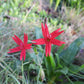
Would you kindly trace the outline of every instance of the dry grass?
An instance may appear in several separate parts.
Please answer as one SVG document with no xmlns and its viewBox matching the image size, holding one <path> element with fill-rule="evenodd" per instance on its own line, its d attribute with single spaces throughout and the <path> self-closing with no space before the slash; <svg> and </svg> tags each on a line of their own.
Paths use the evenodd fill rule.
<svg viewBox="0 0 84 84">
<path fill-rule="evenodd" d="M 63 41 L 63 38 L 66 43 L 66 47 L 67 47 L 76 39 L 80 36 L 84 36 L 84 13 L 83 12 L 79 14 L 78 15 L 76 10 L 71 8 L 67 8 L 66 6 L 63 6 L 61 12 L 61 18 L 64 22 L 65 24 L 64 25 L 65 33 L 63 33 L 61 38 Z"/>
</svg>

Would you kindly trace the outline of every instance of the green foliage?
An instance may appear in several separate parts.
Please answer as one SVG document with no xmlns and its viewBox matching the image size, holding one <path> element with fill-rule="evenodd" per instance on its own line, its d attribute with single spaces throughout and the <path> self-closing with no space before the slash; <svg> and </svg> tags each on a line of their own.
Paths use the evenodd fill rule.
<svg viewBox="0 0 84 84">
<path fill-rule="evenodd" d="M 77 82 L 73 82 L 73 84 L 83 84 L 84 82 L 80 81 L 75 81 Z M 66 84 L 70 84 L 72 83 L 67 83 L 66 81 Z"/>
<path fill-rule="evenodd" d="M 52 45 L 51 57 L 46 57 L 45 54 L 44 44 L 43 46 L 37 45 L 32 45 L 32 52 L 28 51 L 27 50 L 26 56 L 26 60 L 21 62 L 19 59 L 20 53 L 8 54 L 7 53 L 9 48 L 11 48 L 15 47 L 15 45 L 11 37 L 15 34 L 22 38 L 24 32 L 28 33 L 28 35 L 29 39 L 33 40 L 34 39 L 43 38 L 42 33 L 41 27 L 37 27 L 38 23 L 41 23 L 44 18 L 46 17 L 50 18 L 50 21 L 48 21 L 48 24 L 52 31 L 55 30 L 51 27 L 55 27 L 56 30 L 61 24 L 62 29 L 64 29 L 64 22 L 58 18 L 52 18 L 51 15 L 47 15 L 46 11 L 44 10 L 38 11 L 38 2 L 32 9 L 33 0 L 0 0 L 0 22 L 1 20 L 0 27 L 0 84 L 12 84 L 10 83 L 17 84 L 45 84 L 43 83 L 45 79 L 46 84 L 54 84 L 58 83 L 73 84 L 83 84 L 82 80 L 84 80 L 84 64 L 79 66 L 80 65 L 73 64 L 75 57 L 79 51 L 83 48 L 84 48 L 84 38 L 82 37 L 79 38 L 74 41 L 68 48 L 64 50 L 64 45 L 60 46 L 56 53 L 55 52 L 57 46 Z M 72 8 L 74 8 L 75 7 L 78 12 L 82 11 L 84 9 L 83 4 L 84 3 L 83 0 L 67 0 L 66 3 L 67 4 Z M 50 5 L 52 8 L 54 1 L 55 1 L 55 10 L 57 10 L 60 5 L 61 1 L 61 0 L 50 0 Z M 1 17 L 5 15 L 9 15 L 9 16 L 19 18 L 20 20 L 15 20 L 17 21 L 11 20 L 5 20 Z M 57 38 L 55 39 L 60 39 L 60 36 Z M 37 11 L 39 14 L 34 13 Z M 22 24 L 20 24 L 20 21 L 21 21 Z M 66 24 L 68 25 L 67 22 Z M 31 30 L 28 30 L 29 29 Z"/>
<path fill-rule="evenodd" d="M 57 9 L 58 8 L 61 6 L 59 5 L 61 2 L 61 0 L 50 0 L 50 6 L 54 5 L 52 4 L 55 3 L 55 12 Z"/>
<path fill-rule="evenodd" d="M 53 2 L 53 0 L 50 0 L 50 6 L 52 6 Z"/>
<path fill-rule="evenodd" d="M 67 5 L 77 9 L 78 14 L 80 11 L 83 11 L 84 7 L 84 5 L 83 7 L 84 1 L 82 0 L 64 0 L 66 4 Z M 81 10 L 81 9 L 82 9 L 83 10 Z"/>
<path fill-rule="evenodd" d="M 68 64 L 72 63 L 74 59 L 78 52 L 79 50 L 80 52 L 80 47 L 83 47 L 84 47 L 83 42 L 84 42 L 84 38 L 82 37 L 81 37 L 77 39 L 71 44 L 70 45 L 67 49 L 63 50 L 59 55 L 62 60 L 67 64 Z M 81 46 L 81 45 L 82 45 L 83 46 Z"/>
<path fill-rule="evenodd" d="M 60 0 L 56 0 L 55 10 L 57 10 L 57 6 L 58 7 L 60 2 L 62 1 Z"/>
</svg>

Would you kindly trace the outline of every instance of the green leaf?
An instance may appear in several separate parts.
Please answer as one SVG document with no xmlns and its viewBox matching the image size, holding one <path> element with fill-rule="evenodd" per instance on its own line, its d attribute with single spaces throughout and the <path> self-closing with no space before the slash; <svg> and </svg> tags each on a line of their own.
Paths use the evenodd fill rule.
<svg viewBox="0 0 84 84">
<path fill-rule="evenodd" d="M 53 0 L 50 0 L 50 6 L 52 6 Z"/>
<path fill-rule="evenodd" d="M 68 69 L 69 68 L 65 67 L 61 70 L 59 71 L 62 72 L 65 76 L 68 72 Z"/>
<path fill-rule="evenodd" d="M 15 79 L 17 78 L 13 75 L 11 74 L 7 74 L 14 79 L 17 83 L 18 84 L 19 84 L 21 83 L 17 80 L 19 79 Z"/>
<path fill-rule="evenodd" d="M 84 64 L 80 66 L 80 71 L 84 69 Z"/>
<path fill-rule="evenodd" d="M 34 52 L 32 53 L 28 53 L 33 60 L 34 62 L 38 64 L 37 58 Z"/>
<path fill-rule="evenodd" d="M 69 67 L 70 71 L 71 71 L 76 73 L 80 71 L 80 66 L 72 64 L 71 63 Z"/>
<path fill-rule="evenodd" d="M 59 55 L 56 53 L 55 56 L 56 56 L 57 66 L 56 68 L 62 68 L 63 67 L 60 63 Z"/>
<path fill-rule="evenodd" d="M 84 82 L 80 81 L 75 81 L 77 82 L 73 82 L 73 84 L 84 84 Z M 64 83 L 66 84 L 70 84 L 72 83 L 66 82 Z M 63 83 L 62 82 L 62 84 L 63 84 Z"/>
<path fill-rule="evenodd" d="M 65 45 L 63 44 L 64 45 L 60 46 L 57 52 L 57 53 L 61 53 Z"/>
<path fill-rule="evenodd" d="M 53 55 L 51 55 L 50 57 L 49 55 L 51 65 L 53 69 L 54 70 L 56 66 L 56 65 Z"/>
<path fill-rule="evenodd" d="M 83 44 L 84 40 L 84 38 L 82 37 L 80 37 L 77 39 L 71 44 L 70 45 L 67 49 L 63 50 L 59 55 L 62 60 L 67 64 L 71 64 L 69 63 L 73 62 L 74 59 L 80 49 L 83 47 L 84 47 L 84 45 L 83 45 L 82 44 Z M 81 48 L 81 45 L 83 46 Z"/>
<path fill-rule="evenodd" d="M 57 10 L 57 6 L 58 7 L 61 0 L 56 0 L 55 11 Z"/>
<path fill-rule="evenodd" d="M 29 70 L 33 69 L 37 69 L 36 70 L 40 68 L 34 64 L 30 64 L 29 66 Z"/>
</svg>

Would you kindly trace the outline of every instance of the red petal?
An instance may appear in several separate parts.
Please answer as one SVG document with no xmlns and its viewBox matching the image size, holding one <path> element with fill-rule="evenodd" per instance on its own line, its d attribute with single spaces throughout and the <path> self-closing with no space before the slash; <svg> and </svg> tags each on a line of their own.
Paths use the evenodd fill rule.
<svg viewBox="0 0 84 84">
<path fill-rule="evenodd" d="M 48 56 L 50 56 L 51 50 L 51 43 L 47 43 L 49 44 L 46 44 L 45 49 L 46 56 L 50 55 Z"/>
<path fill-rule="evenodd" d="M 24 53 L 23 51 L 24 60 L 25 62 L 26 55 L 26 51 L 24 50 L 23 49 Z"/>
<path fill-rule="evenodd" d="M 16 39 L 19 43 L 19 44 L 23 44 L 22 40 L 18 37 L 15 35 L 14 35 Z"/>
<path fill-rule="evenodd" d="M 48 43 L 48 53 L 50 57 L 51 49 L 51 43 Z"/>
<path fill-rule="evenodd" d="M 24 61 L 26 57 L 26 53 L 25 50 L 26 49 L 22 50 L 20 55 L 20 59 L 21 61 L 24 55 Z"/>
<path fill-rule="evenodd" d="M 27 44 L 26 47 L 26 49 L 30 49 L 32 44 Z"/>
<path fill-rule="evenodd" d="M 12 37 L 12 38 L 16 43 L 16 44 L 20 45 L 20 44 L 16 38 Z"/>
<path fill-rule="evenodd" d="M 50 34 L 52 38 L 54 38 L 58 36 L 65 31 L 60 31 L 60 32 L 58 31 L 62 28 L 60 28 Z"/>
<path fill-rule="evenodd" d="M 61 46 L 61 45 L 66 43 L 56 39 L 51 39 L 51 43 L 55 45 Z"/>
<path fill-rule="evenodd" d="M 45 44 L 45 42 L 43 38 L 39 38 L 41 39 L 31 40 L 37 43 L 32 43 L 36 45 L 40 45 Z"/>
<path fill-rule="evenodd" d="M 24 44 L 27 44 L 28 37 L 27 34 L 24 33 Z"/>
<path fill-rule="evenodd" d="M 49 33 L 48 28 L 46 23 L 45 26 L 45 30 L 46 36 L 49 36 Z"/>
<path fill-rule="evenodd" d="M 43 23 L 41 23 L 42 31 L 44 39 L 46 37 L 45 33 L 45 29 Z"/>
<path fill-rule="evenodd" d="M 16 47 L 8 50 L 11 50 L 7 53 L 12 53 L 20 51 L 20 48 L 18 47 Z"/>
<path fill-rule="evenodd" d="M 47 58 L 48 55 L 48 44 L 46 44 L 45 47 L 45 52 Z"/>
</svg>

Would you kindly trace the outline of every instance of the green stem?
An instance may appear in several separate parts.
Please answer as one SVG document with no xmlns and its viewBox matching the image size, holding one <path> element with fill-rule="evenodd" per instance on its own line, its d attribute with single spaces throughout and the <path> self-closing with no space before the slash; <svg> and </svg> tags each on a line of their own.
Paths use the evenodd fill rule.
<svg viewBox="0 0 84 84">
<path fill-rule="evenodd" d="M 56 64 L 53 56 L 49 56 L 50 63 L 52 67 L 53 70 L 55 70 L 56 66 Z"/>
<path fill-rule="evenodd" d="M 23 63 L 23 59 L 22 62 L 22 84 L 24 84 L 23 78 L 24 80 L 24 72 Z"/>
<path fill-rule="evenodd" d="M 56 64 L 54 59 L 53 56 L 49 56 L 45 58 L 45 62 L 47 70 L 47 73 L 48 77 L 51 77 L 53 74 L 56 67 Z"/>
</svg>

